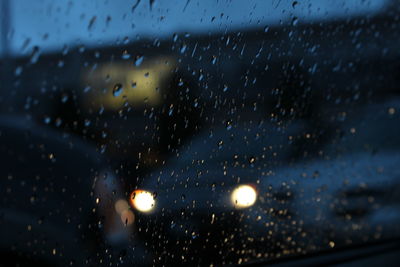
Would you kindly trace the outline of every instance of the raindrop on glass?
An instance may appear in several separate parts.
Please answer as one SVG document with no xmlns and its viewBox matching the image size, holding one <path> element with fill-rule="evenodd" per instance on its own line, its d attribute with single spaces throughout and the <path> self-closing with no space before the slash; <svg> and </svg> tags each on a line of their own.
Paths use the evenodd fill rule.
<svg viewBox="0 0 400 267">
<path fill-rule="evenodd" d="M 140 66 L 142 63 L 144 59 L 144 57 L 142 56 L 137 56 L 135 62 L 135 66 Z"/>
<path fill-rule="evenodd" d="M 114 97 L 116 97 L 120 96 L 123 90 L 123 85 L 119 83 L 118 83 L 114 85 L 112 92 Z"/>
</svg>

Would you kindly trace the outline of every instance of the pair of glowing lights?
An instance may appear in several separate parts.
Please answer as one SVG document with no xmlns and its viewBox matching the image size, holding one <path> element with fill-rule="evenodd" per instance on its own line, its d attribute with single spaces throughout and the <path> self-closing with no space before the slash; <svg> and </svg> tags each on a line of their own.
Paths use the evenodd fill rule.
<svg viewBox="0 0 400 267">
<path fill-rule="evenodd" d="M 249 185 L 240 185 L 232 191 L 230 199 L 235 208 L 246 208 L 252 206 L 256 202 L 257 194 L 255 188 Z M 151 192 L 143 190 L 136 190 L 131 193 L 130 202 L 131 206 L 141 212 L 148 213 L 154 209 L 156 205 L 156 201 L 154 196 Z"/>
</svg>

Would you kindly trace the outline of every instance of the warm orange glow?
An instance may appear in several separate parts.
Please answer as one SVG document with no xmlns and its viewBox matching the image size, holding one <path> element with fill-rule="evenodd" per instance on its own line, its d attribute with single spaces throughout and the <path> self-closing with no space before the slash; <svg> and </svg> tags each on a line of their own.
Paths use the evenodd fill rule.
<svg viewBox="0 0 400 267">
<path fill-rule="evenodd" d="M 118 214 L 119 215 L 122 222 L 125 226 L 129 226 L 130 225 L 134 222 L 135 218 L 134 214 L 130 209 L 130 207 L 128 203 L 125 199 L 120 199 L 116 201 L 114 206 L 115 210 Z"/>
<path fill-rule="evenodd" d="M 118 214 L 122 214 L 124 211 L 129 209 L 129 205 L 127 201 L 123 199 L 120 199 L 116 201 L 115 205 L 115 209 Z"/>
<path fill-rule="evenodd" d="M 130 202 L 131 206 L 138 210 L 142 212 L 149 212 L 154 209 L 155 204 L 155 200 L 153 194 L 147 191 L 143 190 L 136 190 L 131 193 L 130 200 Z"/>
<path fill-rule="evenodd" d="M 124 210 L 121 214 L 120 216 L 121 218 L 122 223 L 126 226 L 127 226 L 131 225 L 134 221 L 135 217 L 132 211 L 130 210 Z"/>
</svg>

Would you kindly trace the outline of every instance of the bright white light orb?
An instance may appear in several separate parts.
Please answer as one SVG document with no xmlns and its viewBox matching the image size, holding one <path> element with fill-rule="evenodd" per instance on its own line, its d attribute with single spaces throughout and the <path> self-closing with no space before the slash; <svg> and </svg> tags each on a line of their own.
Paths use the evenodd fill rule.
<svg viewBox="0 0 400 267">
<path fill-rule="evenodd" d="M 240 185 L 234 189 L 231 195 L 231 200 L 234 206 L 238 208 L 246 208 L 251 206 L 256 202 L 257 194 L 256 190 L 251 186 L 249 185 Z"/>
<path fill-rule="evenodd" d="M 153 194 L 147 191 L 143 190 L 136 190 L 131 193 L 130 200 L 131 205 L 136 209 L 142 212 L 149 212 L 154 209 L 155 205 L 155 200 Z"/>
</svg>

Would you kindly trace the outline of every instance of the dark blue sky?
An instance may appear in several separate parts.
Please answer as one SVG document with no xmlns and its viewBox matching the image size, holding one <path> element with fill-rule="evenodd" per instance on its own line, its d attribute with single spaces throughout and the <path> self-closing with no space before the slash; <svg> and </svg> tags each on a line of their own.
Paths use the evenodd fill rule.
<svg viewBox="0 0 400 267">
<path fill-rule="evenodd" d="M 379 11 L 389 0 L 245 0 L 190 0 L 187 4 L 187 0 L 156 0 L 150 10 L 149 0 L 141 0 L 132 13 L 132 8 L 137 0 L 98 0 L 72 1 L 62 0 L 58 1 L 50 0 L 8 0 L 10 4 L 10 20 L 12 36 L 9 41 L 10 52 L 17 55 L 30 53 L 32 46 L 39 46 L 42 51 L 59 50 L 65 45 L 73 45 L 84 44 L 88 46 L 101 46 L 105 44 L 111 44 L 128 36 L 132 42 L 137 37 L 150 37 L 171 38 L 175 32 L 203 33 L 230 30 L 238 30 L 275 25 L 281 21 L 290 21 L 294 16 L 299 18 L 299 23 L 318 20 L 328 20 L 336 18 L 367 14 L 372 14 Z M 25 50 L 21 49 L 28 39 L 30 41 Z"/>
</svg>

